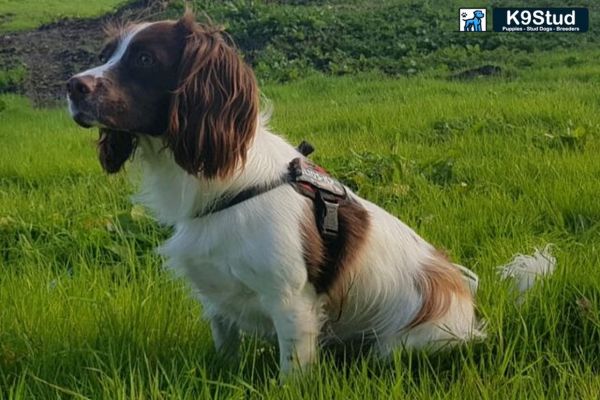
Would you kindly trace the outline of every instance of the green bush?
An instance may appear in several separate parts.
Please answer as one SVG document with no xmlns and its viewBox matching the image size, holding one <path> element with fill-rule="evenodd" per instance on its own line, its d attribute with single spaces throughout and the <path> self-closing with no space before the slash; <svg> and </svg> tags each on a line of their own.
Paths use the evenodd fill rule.
<svg viewBox="0 0 600 400">
<path fill-rule="evenodd" d="M 465 4 L 451 1 L 442 5 L 438 2 L 410 0 L 383 0 L 375 2 L 364 0 L 339 1 L 305 0 L 265 0 L 261 1 L 239 0 L 228 1 L 196 0 L 194 6 L 198 14 L 206 13 L 217 23 L 223 23 L 251 64 L 255 67 L 260 78 L 269 81 L 289 81 L 314 71 L 334 75 L 340 75 L 374 71 L 393 76 L 408 75 L 431 70 L 454 71 L 492 63 L 506 67 L 527 65 L 532 52 L 582 49 L 597 46 L 598 36 L 593 32 L 582 34 L 500 34 L 496 33 L 468 34 L 458 32 L 456 10 Z M 591 26 L 595 23 L 594 19 L 599 5 L 590 4 Z M 183 4 L 172 5 L 173 16 L 181 13 Z M 505 6 L 513 4 L 503 0 L 493 2 L 492 6 Z M 549 4 L 532 1 L 530 6 Z M 492 30 L 490 17 L 487 30 Z M 562 1 L 558 6 L 566 6 Z"/>
<path fill-rule="evenodd" d="M 22 84 L 25 79 L 27 73 L 25 68 L 21 66 L 13 69 L 5 70 L 0 70 L 0 93 L 4 93 L 13 91 Z"/>
</svg>

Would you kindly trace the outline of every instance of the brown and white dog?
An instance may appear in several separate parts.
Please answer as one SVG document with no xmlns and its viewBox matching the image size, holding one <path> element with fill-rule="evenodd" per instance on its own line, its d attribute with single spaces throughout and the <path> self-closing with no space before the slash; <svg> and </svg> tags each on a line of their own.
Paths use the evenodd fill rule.
<svg viewBox="0 0 600 400">
<path fill-rule="evenodd" d="M 271 133 L 259 113 L 259 90 L 252 70 L 244 63 L 221 30 L 196 23 L 189 11 L 181 20 L 131 24 L 112 31 L 100 58 L 104 64 L 76 75 L 67 82 L 69 110 L 76 122 L 85 127 L 100 127 L 99 156 L 103 168 L 110 173 L 117 172 L 136 150 L 143 174 L 139 198 L 162 223 L 175 227 L 173 236 L 159 248 L 168 266 L 187 277 L 197 291 L 206 317 L 210 320 L 215 346 L 219 351 L 234 352 L 238 347 L 240 330 L 278 338 L 282 375 L 296 368 L 304 368 L 315 360 L 318 344 L 333 341 L 366 341 L 383 357 L 399 346 L 439 348 L 443 344 L 459 343 L 479 336 L 471 291 L 459 268 L 398 219 L 371 203 L 348 191 L 350 200 L 339 207 L 339 238 L 327 242 L 317 229 L 312 201 L 287 184 L 278 185 L 227 208 L 214 212 L 215 205 L 252 187 L 267 187 L 287 173 L 289 161 L 302 155 L 282 138 Z"/>
</svg>

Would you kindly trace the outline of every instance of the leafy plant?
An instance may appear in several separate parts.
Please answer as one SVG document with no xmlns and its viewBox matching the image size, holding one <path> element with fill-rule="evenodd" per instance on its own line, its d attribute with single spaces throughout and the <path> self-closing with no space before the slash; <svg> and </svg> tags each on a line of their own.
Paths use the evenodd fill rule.
<svg viewBox="0 0 600 400">
<path fill-rule="evenodd" d="M 490 64 L 503 66 L 531 64 L 531 52 L 554 51 L 569 48 L 591 48 L 599 44 L 598 34 L 574 35 L 537 35 L 534 41 L 529 35 L 505 35 L 488 33 L 473 35 L 456 32 L 456 9 L 463 4 L 447 4 L 441 7 L 439 3 L 411 0 L 389 0 L 374 2 L 364 0 L 342 1 L 300 0 L 259 1 L 255 0 L 195 0 L 196 9 L 206 13 L 216 22 L 223 23 L 263 80 L 283 82 L 298 79 L 314 71 L 335 75 L 354 74 L 358 72 L 377 71 L 393 76 L 408 75 L 440 69 L 454 71 Z M 174 3 L 171 9 L 172 16 L 178 16 L 183 8 L 182 3 Z M 600 5 L 591 5 L 591 25 L 600 18 L 594 12 Z M 513 5 L 505 1 L 495 1 L 494 6 Z M 568 59 L 564 62 L 570 65 L 576 61 Z"/>
</svg>

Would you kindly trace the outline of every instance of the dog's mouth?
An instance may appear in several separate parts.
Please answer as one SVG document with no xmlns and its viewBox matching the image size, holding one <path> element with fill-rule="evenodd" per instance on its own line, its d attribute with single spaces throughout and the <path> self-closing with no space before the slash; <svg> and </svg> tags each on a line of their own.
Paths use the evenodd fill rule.
<svg viewBox="0 0 600 400">
<path fill-rule="evenodd" d="M 73 115 L 72 116 L 73 120 L 80 126 L 84 128 L 90 128 L 94 126 L 95 120 L 95 119 L 82 112 L 79 112 Z"/>
<path fill-rule="evenodd" d="M 68 96 L 68 108 L 71 118 L 80 126 L 87 129 L 89 128 L 96 127 L 103 129 L 106 131 L 118 132 L 131 134 L 132 131 L 121 126 L 115 119 L 113 110 L 107 107 L 100 102 L 77 101 L 73 100 Z"/>
<path fill-rule="evenodd" d="M 88 110 L 80 104 L 76 104 L 68 95 L 67 97 L 68 105 L 68 109 L 71 116 L 74 121 L 80 126 L 84 128 L 90 128 L 99 125 L 96 116 L 94 116 L 92 112 Z"/>
<path fill-rule="evenodd" d="M 69 113 L 74 121 L 80 126 L 84 128 L 99 127 L 99 137 L 97 141 L 97 148 L 99 160 L 102 167 L 106 172 L 111 174 L 119 172 L 123 167 L 126 161 L 132 157 L 135 151 L 137 143 L 137 135 L 131 131 L 117 128 L 115 128 L 110 118 L 99 118 L 99 113 L 93 111 L 94 105 L 84 101 L 76 101 L 67 96 L 68 106 Z"/>
</svg>

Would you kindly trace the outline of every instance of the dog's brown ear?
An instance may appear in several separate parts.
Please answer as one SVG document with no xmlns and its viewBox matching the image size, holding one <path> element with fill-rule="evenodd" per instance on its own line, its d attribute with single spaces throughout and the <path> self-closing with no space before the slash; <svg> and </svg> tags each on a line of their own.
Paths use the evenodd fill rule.
<svg viewBox="0 0 600 400">
<path fill-rule="evenodd" d="M 167 132 L 167 143 L 173 152 L 175 161 L 187 172 L 194 175 L 202 174 L 205 178 L 223 178 L 232 174 L 245 160 L 248 148 L 258 124 L 259 95 L 255 77 L 250 67 L 246 65 L 231 45 L 227 43 L 220 29 L 196 23 L 191 13 L 187 12 L 177 25 L 186 32 L 186 43 L 179 66 L 179 82 L 171 101 L 169 126 Z"/>
<path fill-rule="evenodd" d="M 110 130 L 103 128 L 99 130 L 100 136 L 97 145 L 99 159 L 102 166 L 106 172 L 111 174 L 119 171 L 132 154 L 135 148 L 135 139 L 130 133 Z"/>
</svg>

